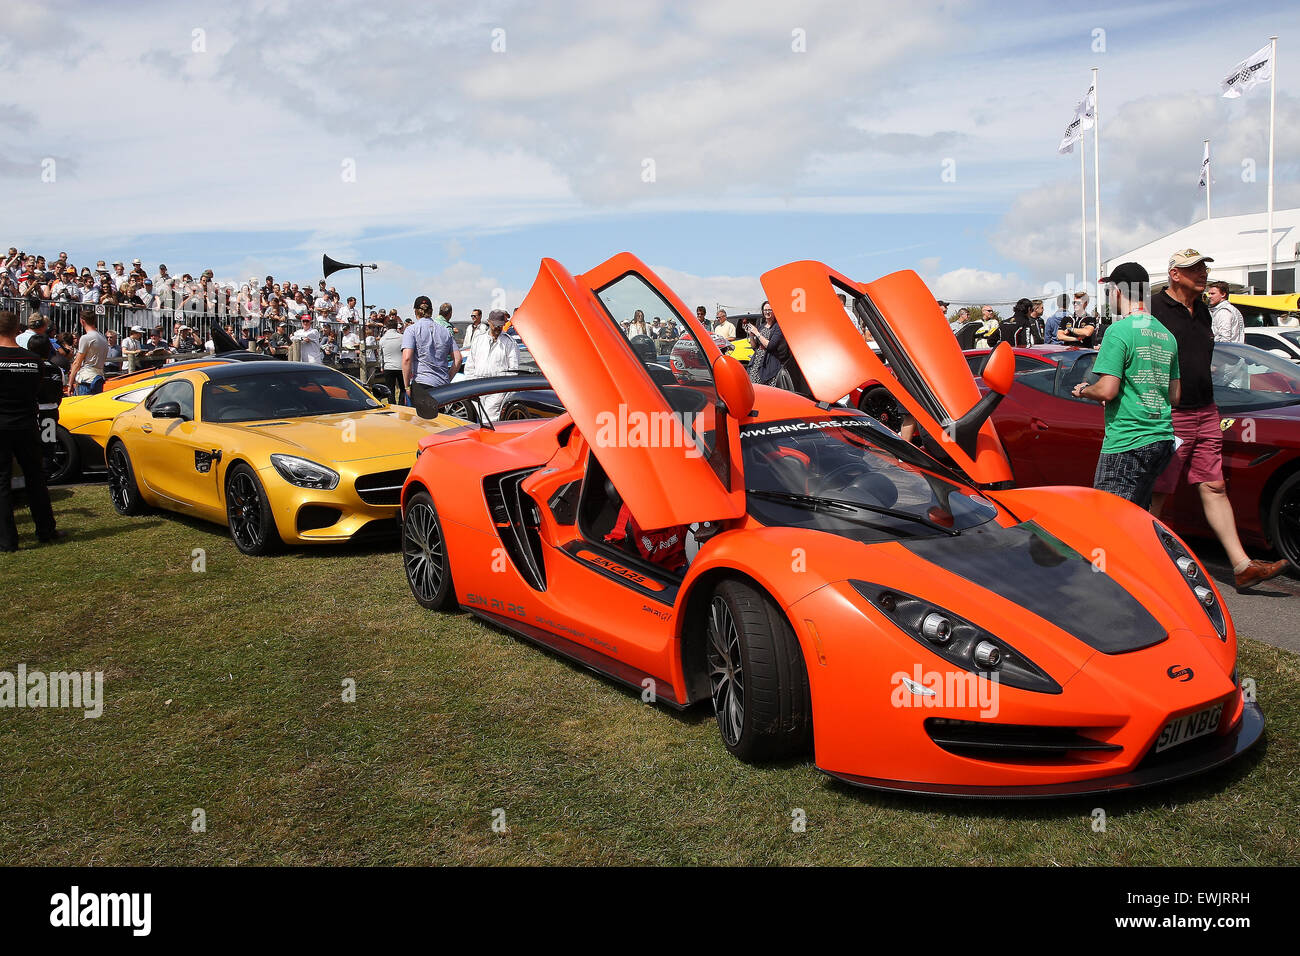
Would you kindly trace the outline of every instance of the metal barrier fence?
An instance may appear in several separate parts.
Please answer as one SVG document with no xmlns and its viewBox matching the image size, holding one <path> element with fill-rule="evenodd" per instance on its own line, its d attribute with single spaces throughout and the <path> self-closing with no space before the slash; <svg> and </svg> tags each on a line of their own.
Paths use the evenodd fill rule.
<svg viewBox="0 0 1300 956">
<path fill-rule="evenodd" d="M 88 311 L 97 317 L 97 328 L 102 332 L 115 331 L 121 339 L 131 327 L 139 326 L 148 332 L 159 329 L 165 339 L 172 339 L 182 325 L 192 327 L 202 343 L 209 338 L 214 325 L 222 328 L 229 326 L 236 330 L 255 335 L 274 332 L 280 323 L 286 323 L 292 331 L 301 327 L 301 322 L 293 315 L 275 316 L 267 314 L 259 316 L 242 315 L 235 309 L 208 312 L 191 309 L 148 309 L 130 306 L 82 303 L 63 300 L 39 301 L 21 297 L 0 296 L 0 311 L 14 311 L 22 324 L 28 325 L 34 315 L 39 314 L 49 321 L 51 334 L 78 332 L 81 315 Z M 344 323 L 317 319 L 316 324 L 322 331 L 333 330 L 341 334 L 346 327 Z"/>
</svg>

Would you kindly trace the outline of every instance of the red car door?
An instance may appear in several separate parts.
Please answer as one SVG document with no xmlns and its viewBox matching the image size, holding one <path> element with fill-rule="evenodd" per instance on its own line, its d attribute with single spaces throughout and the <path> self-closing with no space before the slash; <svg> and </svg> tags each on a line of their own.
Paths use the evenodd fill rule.
<svg viewBox="0 0 1300 956">
<path fill-rule="evenodd" d="M 1032 458 L 1038 484 L 1092 486 L 1104 434 L 1104 409 L 1098 402 L 1076 399 L 1070 393 L 1078 382 L 1093 381 L 1091 372 L 1096 353 L 1092 351 L 1065 354 L 1058 362 L 1050 393 L 1022 387 L 1013 391 L 1026 408 L 1025 429 L 1026 438 L 1020 458 Z M 1017 464 L 1017 480 L 1021 485 L 1020 472 Z"/>
</svg>

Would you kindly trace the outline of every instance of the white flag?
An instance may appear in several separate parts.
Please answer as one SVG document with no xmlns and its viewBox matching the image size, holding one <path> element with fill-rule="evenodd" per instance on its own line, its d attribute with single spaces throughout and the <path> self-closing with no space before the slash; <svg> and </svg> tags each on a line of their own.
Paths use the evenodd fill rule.
<svg viewBox="0 0 1300 956">
<path fill-rule="evenodd" d="M 1230 74 L 1221 81 L 1222 95 L 1227 98 L 1237 98 L 1258 84 L 1270 82 L 1273 68 L 1271 42 L 1234 66 Z"/>
<path fill-rule="evenodd" d="M 1197 187 L 1206 188 L 1208 184 L 1213 184 L 1210 162 L 1210 149 L 1208 141 L 1204 148 L 1204 155 L 1200 171 L 1200 176 Z"/>
<path fill-rule="evenodd" d="M 1073 149 L 1073 144 L 1081 138 L 1083 132 L 1093 128 L 1095 124 L 1095 111 L 1096 105 L 1095 88 L 1091 85 L 1084 97 L 1076 105 L 1073 118 L 1067 126 L 1062 139 L 1058 147 L 1058 153 L 1063 154 L 1071 153 Z"/>
</svg>

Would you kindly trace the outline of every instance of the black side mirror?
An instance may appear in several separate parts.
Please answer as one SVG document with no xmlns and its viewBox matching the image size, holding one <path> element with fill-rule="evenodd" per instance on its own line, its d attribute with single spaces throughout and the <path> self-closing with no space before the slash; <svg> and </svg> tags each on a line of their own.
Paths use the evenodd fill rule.
<svg viewBox="0 0 1300 956">
<path fill-rule="evenodd" d="M 372 393 L 378 398 L 383 401 L 390 401 L 392 397 L 391 389 L 388 386 L 380 384 L 376 384 L 371 387 Z"/>
<path fill-rule="evenodd" d="M 165 402 L 154 406 L 151 410 L 152 418 L 165 418 L 178 419 L 182 417 L 179 402 Z"/>
</svg>

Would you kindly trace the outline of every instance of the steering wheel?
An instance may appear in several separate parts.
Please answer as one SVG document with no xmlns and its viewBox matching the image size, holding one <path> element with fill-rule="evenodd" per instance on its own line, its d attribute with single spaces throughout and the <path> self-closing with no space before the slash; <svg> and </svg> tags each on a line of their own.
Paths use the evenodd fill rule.
<svg viewBox="0 0 1300 956">
<path fill-rule="evenodd" d="M 823 491 L 834 490 L 849 487 L 853 482 L 851 477 L 847 480 L 842 480 L 841 475 L 849 475 L 855 472 L 860 472 L 863 467 L 862 461 L 851 461 L 834 468 L 818 478 L 819 489 Z"/>
</svg>

